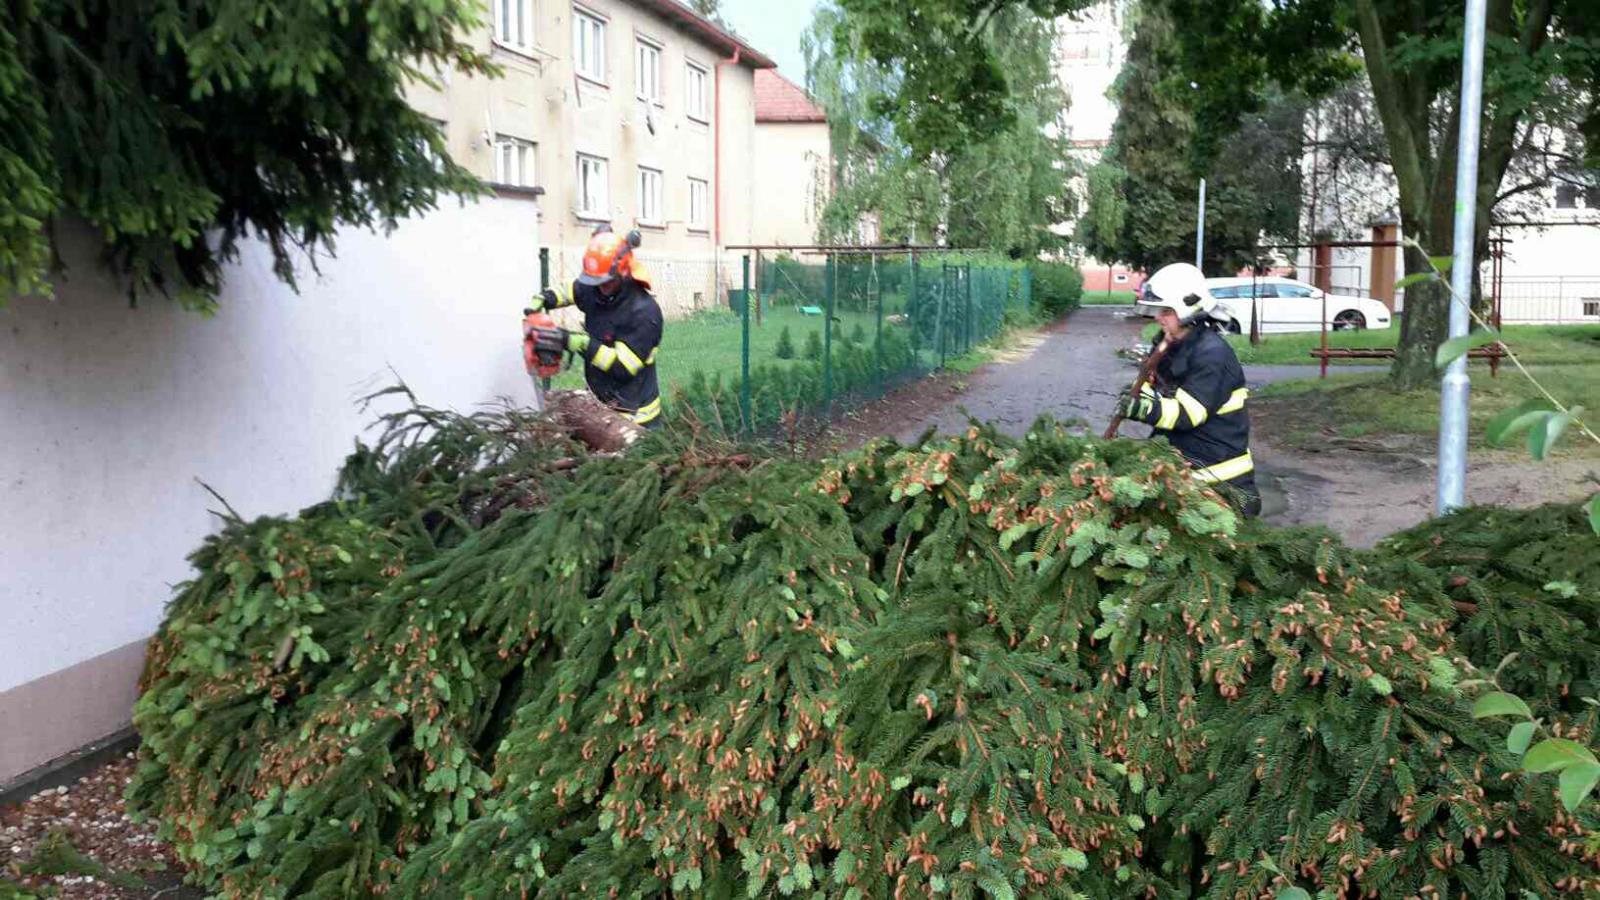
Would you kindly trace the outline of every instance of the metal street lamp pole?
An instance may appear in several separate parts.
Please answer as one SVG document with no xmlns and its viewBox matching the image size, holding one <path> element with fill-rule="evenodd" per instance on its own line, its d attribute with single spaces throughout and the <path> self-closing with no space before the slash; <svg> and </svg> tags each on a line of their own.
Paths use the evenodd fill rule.
<svg viewBox="0 0 1600 900">
<path fill-rule="evenodd" d="M 1195 266 L 1203 271 L 1202 259 L 1205 230 L 1206 179 L 1201 178 L 1199 185 L 1196 248 L 1195 253 Z"/>
<path fill-rule="evenodd" d="M 1486 0 L 1467 0 L 1461 90 L 1451 284 L 1453 293 L 1449 308 L 1449 338 L 1464 336 L 1469 332 L 1471 290 L 1476 271 L 1474 255 L 1486 10 Z M 1469 388 L 1465 353 L 1450 363 L 1442 383 L 1436 510 L 1441 515 L 1464 505 Z"/>
</svg>

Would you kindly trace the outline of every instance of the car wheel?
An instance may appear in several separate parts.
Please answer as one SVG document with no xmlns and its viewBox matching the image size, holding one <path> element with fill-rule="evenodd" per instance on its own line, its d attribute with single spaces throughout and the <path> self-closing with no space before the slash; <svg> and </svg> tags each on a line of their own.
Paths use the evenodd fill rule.
<svg viewBox="0 0 1600 900">
<path fill-rule="evenodd" d="M 1359 311 L 1347 310 L 1336 315 L 1333 320 L 1333 330 L 1364 330 L 1367 326 L 1366 319 Z"/>
</svg>

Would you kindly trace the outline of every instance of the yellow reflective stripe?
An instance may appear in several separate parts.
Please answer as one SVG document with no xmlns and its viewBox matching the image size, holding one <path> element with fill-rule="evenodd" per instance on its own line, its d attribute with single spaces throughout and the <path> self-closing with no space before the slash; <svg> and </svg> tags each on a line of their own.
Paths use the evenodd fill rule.
<svg viewBox="0 0 1600 900">
<path fill-rule="evenodd" d="M 1154 427 L 1163 430 L 1170 430 L 1174 428 L 1178 420 L 1182 408 L 1174 398 L 1161 397 L 1159 402 L 1160 408 L 1160 415 Z"/>
<path fill-rule="evenodd" d="M 1250 452 L 1246 451 L 1243 455 L 1207 466 L 1195 468 L 1194 475 L 1199 480 L 1210 483 L 1214 483 L 1230 481 L 1254 471 L 1253 459 Z"/>
<path fill-rule="evenodd" d="M 656 358 L 659 347 L 654 347 L 645 360 L 646 365 L 654 365 L 656 362 Z"/>
<path fill-rule="evenodd" d="M 615 357 L 631 375 L 636 375 L 643 369 L 645 362 L 630 348 L 623 342 L 617 341 L 615 345 Z"/>
<path fill-rule="evenodd" d="M 557 289 L 554 293 L 556 294 L 555 302 L 547 307 L 549 309 L 556 309 L 568 307 L 574 305 L 575 301 L 575 297 L 570 290 Z"/>
<path fill-rule="evenodd" d="M 1175 393 L 1175 399 L 1188 415 L 1192 427 L 1198 427 L 1208 418 L 1209 414 L 1204 404 L 1180 387 Z"/>
<path fill-rule="evenodd" d="M 1223 404 L 1217 411 L 1218 415 L 1227 414 L 1240 411 L 1244 409 L 1245 403 L 1249 396 L 1249 390 L 1246 388 L 1239 388 L 1233 392 L 1228 401 Z"/>
<path fill-rule="evenodd" d="M 618 353 L 609 345 L 601 344 L 596 349 L 590 361 L 594 367 L 607 372 L 618 359 Z"/>
<path fill-rule="evenodd" d="M 636 424 L 644 424 L 658 417 L 661 412 L 661 402 L 659 397 L 627 416 Z"/>
</svg>

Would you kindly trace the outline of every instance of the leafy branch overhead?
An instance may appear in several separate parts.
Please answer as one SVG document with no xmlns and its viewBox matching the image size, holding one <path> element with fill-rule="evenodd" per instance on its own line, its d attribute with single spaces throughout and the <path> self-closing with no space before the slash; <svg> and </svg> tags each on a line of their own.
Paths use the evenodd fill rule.
<svg viewBox="0 0 1600 900">
<path fill-rule="evenodd" d="M 1015 123 L 1019 107 L 995 46 L 985 40 L 986 29 L 1005 11 L 1025 12 L 1046 19 L 1091 7 L 1091 0 L 839 0 L 851 29 L 859 28 L 858 34 L 841 33 L 841 42 L 858 39 L 865 55 L 894 74 L 899 81 L 897 92 L 877 100 L 877 111 L 891 118 L 900 137 L 907 142 L 919 159 L 950 151 L 1000 135 Z"/>
<path fill-rule="evenodd" d="M 404 99 L 408 83 L 427 83 L 441 69 L 491 74 L 490 61 L 465 40 L 482 10 L 463 0 L 376 0 L 356 6 L 316 3 L 263 4 L 249 0 L 19 0 L 12 4 L 12 26 L 0 31 L 0 106 L 8 123 L 6 145 L 0 149 L 0 302 L 16 294 L 48 292 L 55 234 L 63 224 L 81 219 L 104 239 L 106 263 L 125 279 L 132 297 L 159 291 L 201 310 L 216 304 L 222 263 L 236 256 L 241 240 L 258 235 L 271 250 L 276 274 L 292 284 L 299 251 L 331 251 L 335 234 L 342 226 L 391 227 L 402 217 L 431 208 L 441 194 L 478 192 L 481 184 L 447 158 L 441 134 Z"/>
</svg>

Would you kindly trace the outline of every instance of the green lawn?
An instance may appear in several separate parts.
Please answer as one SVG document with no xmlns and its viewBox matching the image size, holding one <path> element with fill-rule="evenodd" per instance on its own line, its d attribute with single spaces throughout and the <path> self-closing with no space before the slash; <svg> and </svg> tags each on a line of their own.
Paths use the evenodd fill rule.
<svg viewBox="0 0 1600 900">
<path fill-rule="evenodd" d="M 1542 364 L 1587 361 L 1593 350 L 1600 349 L 1600 325 L 1546 326 L 1514 326 L 1503 328 L 1506 343 L 1526 361 L 1536 361 Z M 1232 335 L 1227 338 L 1243 364 L 1263 364 L 1318 365 L 1319 361 L 1310 355 L 1311 350 L 1320 346 L 1321 336 L 1319 332 L 1265 335 L 1259 345 L 1252 347 L 1246 335 Z M 1394 348 L 1399 337 L 1398 325 L 1383 330 L 1333 331 L 1328 332 L 1328 345 L 1335 348 Z M 1382 360 L 1331 361 L 1333 365 L 1348 364 L 1383 364 Z M 1473 361 L 1475 367 L 1483 364 Z"/>
<path fill-rule="evenodd" d="M 1386 373 L 1333 374 L 1327 379 L 1311 378 L 1269 385 L 1256 394 L 1261 397 L 1301 397 L 1309 414 L 1347 438 L 1373 434 L 1435 434 L 1439 426 L 1439 392 L 1435 389 L 1401 393 L 1390 386 Z M 1505 329 L 1507 343 L 1535 377 L 1563 404 L 1595 406 L 1595 398 L 1600 397 L 1600 326 L 1510 326 Z M 1491 377 L 1487 362 L 1474 361 L 1469 364 L 1471 383 L 1471 443 L 1482 447 L 1485 424 L 1498 413 L 1540 393 L 1509 361 L 1501 363 L 1499 378 Z M 1572 431 L 1563 442 L 1567 451 L 1600 457 L 1600 449 Z M 1302 353 L 1315 344 L 1315 334 L 1307 344 L 1302 335 L 1275 338 L 1284 347 L 1300 346 Z M 1590 411 L 1585 418 L 1596 421 L 1596 412 Z M 1251 361 L 1289 362 L 1281 358 Z M 1377 332 L 1365 336 L 1374 337 L 1393 334 Z"/>
<path fill-rule="evenodd" d="M 1093 291 L 1085 290 L 1082 297 L 1082 305 L 1088 306 L 1097 305 L 1132 305 L 1135 301 L 1135 292 L 1126 290 L 1102 291 Z"/>
<path fill-rule="evenodd" d="M 720 373 L 725 382 L 736 382 L 741 370 L 741 345 L 742 325 L 740 317 L 729 310 L 709 310 L 665 323 L 662 346 L 658 352 L 657 367 L 663 394 L 669 397 L 675 387 L 686 385 L 693 372 Z M 766 364 L 786 364 L 775 355 L 781 331 L 788 327 L 796 357 L 786 362 L 803 362 L 808 333 L 814 333 L 822 340 L 823 320 L 821 316 L 807 316 L 791 308 L 766 309 L 760 326 L 751 320 L 751 368 Z M 875 314 L 841 311 L 835 318 L 833 338 L 837 344 L 859 327 L 869 342 L 877 325 Z M 959 371 L 975 367 L 990 358 L 986 348 L 975 347 L 971 353 L 950 357 L 946 364 Z M 555 388 L 582 388 L 583 382 L 581 366 L 573 365 L 552 381 Z"/>
</svg>

